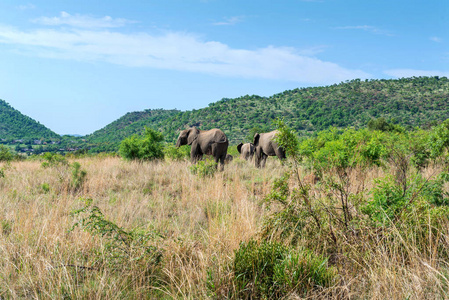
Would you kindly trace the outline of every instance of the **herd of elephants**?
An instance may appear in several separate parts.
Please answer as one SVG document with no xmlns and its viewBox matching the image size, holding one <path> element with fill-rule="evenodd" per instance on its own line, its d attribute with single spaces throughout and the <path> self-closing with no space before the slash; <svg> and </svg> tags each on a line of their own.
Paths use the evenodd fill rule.
<svg viewBox="0 0 449 300">
<path fill-rule="evenodd" d="M 195 127 L 191 127 L 182 131 L 177 140 L 176 146 L 189 145 L 191 146 L 191 161 L 194 163 L 202 159 L 203 155 L 209 155 L 213 156 L 216 163 L 220 162 L 222 168 L 227 160 L 232 160 L 232 156 L 227 153 L 229 142 L 224 132 L 219 129 L 213 129 L 204 131 L 200 130 Z M 251 160 L 254 156 L 255 166 L 259 168 L 264 167 L 268 156 L 276 156 L 280 159 L 285 159 L 286 157 L 284 149 L 278 145 L 274 139 L 278 131 L 277 130 L 265 133 L 256 133 L 254 137 L 253 143 L 240 143 L 237 147 L 237 149 L 243 159 Z"/>
</svg>

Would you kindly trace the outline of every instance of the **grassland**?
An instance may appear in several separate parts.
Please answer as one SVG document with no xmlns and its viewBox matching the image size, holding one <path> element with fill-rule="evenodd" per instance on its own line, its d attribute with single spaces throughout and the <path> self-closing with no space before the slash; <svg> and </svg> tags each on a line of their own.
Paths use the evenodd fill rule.
<svg viewBox="0 0 449 300">
<path fill-rule="evenodd" d="M 240 242 L 261 238 L 265 222 L 277 207 L 268 205 L 265 199 L 273 190 L 273 183 L 289 168 L 274 159 L 269 160 L 265 169 L 260 170 L 238 158 L 211 177 L 200 177 L 189 172 L 190 163 L 185 161 L 144 162 L 127 162 L 115 157 L 76 158 L 87 175 L 80 184 L 73 185 L 73 169 L 65 165 L 55 165 L 43 168 L 40 161 L 19 161 L 0 164 L 3 175 L 0 179 L 0 298 L 79 299 L 135 299 L 156 298 L 194 299 L 235 297 L 233 261 Z M 359 227 L 350 240 L 337 234 L 339 249 L 329 260 L 337 275 L 330 286 L 290 292 L 285 296 L 292 299 L 307 298 L 378 299 L 431 299 L 449 297 L 448 277 L 449 269 L 444 255 L 449 249 L 449 223 L 443 218 L 436 227 L 430 214 L 417 227 L 432 227 L 424 237 L 413 237 L 414 228 L 405 231 L 391 226 L 387 232 Z M 372 167 L 349 174 L 348 193 L 365 199 L 369 198 L 376 179 L 387 175 L 389 168 Z M 312 241 L 302 237 L 292 244 L 290 237 L 284 240 L 273 234 L 272 238 L 287 244 L 293 249 L 309 248 L 314 254 L 329 256 L 322 245 L 328 242 L 325 238 Z M 328 191 L 320 182 L 308 185 L 311 199 L 326 199 Z M 419 172 L 428 179 L 442 171 L 443 166 L 433 165 Z M 309 172 L 300 168 L 298 174 L 306 185 Z M 298 183 L 290 180 L 288 185 L 293 186 Z M 365 216 L 354 213 L 361 220 Z M 443 191 L 449 192 L 446 184 Z M 97 206 L 100 212 L 91 209 Z"/>
</svg>

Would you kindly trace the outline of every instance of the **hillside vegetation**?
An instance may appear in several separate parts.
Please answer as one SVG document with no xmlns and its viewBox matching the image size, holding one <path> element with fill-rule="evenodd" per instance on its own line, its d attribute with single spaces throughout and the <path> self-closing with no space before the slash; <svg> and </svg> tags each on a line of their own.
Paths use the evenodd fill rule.
<svg viewBox="0 0 449 300">
<path fill-rule="evenodd" d="M 30 139 L 53 138 L 59 138 L 60 136 L 43 125 L 29 117 L 24 115 L 17 110 L 13 108 L 7 103 L 3 100 L 0 99 L 0 139 Z"/>
<path fill-rule="evenodd" d="M 444 77 L 415 77 L 396 80 L 355 80 L 323 87 L 313 87 L 290 90 L 268 97 L 253 96 L 248 95 L 233 99 L 223 99 L 204 108 L 190 111 L 155 109 L 128 113 L 105 127 L 85 137 L 61 137 L 41 124 L 15 110 L 4 101 L 0 99 L 0 142 L 15 147 L 17 152 L 36 153 L 48 151 L 55 152 L 89 151 L 94 152 L 117 152 L 121 141 L 134 134 L 141 134 L 146 126 L 161 132 L 164 136 L 167 143 L 173 144 L 181 130 L 191 126 L 196 126 L 202 129 L 220 128 L 226 133 L 232 144 L 251 140 L 255 132 L 265 132 L 273 129 L 272 121 L 279 118 L 301 135 L 308 135 L 333 126 L 339 128 L 353 127 L 357 129 L 366 126 L 370 120 L 382 117 L 388 121 L 409 128 L 418 126 L 428 128 L 449 118 L 449 80 Z M 44 140 L 41 144 L 34 143 L 36 139 Z M 23 140 L 22 144 L 13 143 L 18 139 Z"/>
<path fill-rule="evenodd" d="M 271 124 L 274 119 L 283 118 L 288 126 L 302 134 L 307 134 L 334 126 L 339 128 L 348 127 L 360 128 L 366 125 L 368 121 L 374 118 L 384 117 L 391 122 L 407 127 L 420 126 L 426 128 L 449 118 L 449 80 L 444 77 L 416 77 L 396 80 L 355 80 L 330 86 L 305 88 L 290 90 L 269 97 L 245 96 L 233 99 L 223 99 L 202 109 L 189 111 L 165 110 L 147 110 L 143 112 L 129 113 L 116 121 L 86 137 L 91 144 L 96 145 L 96 151 L 117 151 L 120 142 L 124 137 L 141 132 L 145 126 L 161 131 L 169 143 L 174 143 L 180 130 L 190 126 L 196 126 L 202 129 L 220 128 L 226 133 L 232 144 L 249 139 L 253 131 L 268 131 L 273 129 Z"/>
</svg>

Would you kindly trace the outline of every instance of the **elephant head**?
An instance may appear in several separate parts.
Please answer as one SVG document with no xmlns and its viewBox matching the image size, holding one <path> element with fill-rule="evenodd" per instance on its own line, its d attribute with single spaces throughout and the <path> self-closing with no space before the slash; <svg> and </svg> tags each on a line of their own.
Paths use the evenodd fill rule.
<svg viewBox="0 0 449 300">
<path fill-rule="evenodd" d="M 177 140 L 176 147 L 179 147 L 183 145 L 192 145 L 193 141 L 199 136 L 197 135 L 201 132 L 195 127 L 191 127 L 193 128 L 186 129 L 181 132 Z"/>
</svg>

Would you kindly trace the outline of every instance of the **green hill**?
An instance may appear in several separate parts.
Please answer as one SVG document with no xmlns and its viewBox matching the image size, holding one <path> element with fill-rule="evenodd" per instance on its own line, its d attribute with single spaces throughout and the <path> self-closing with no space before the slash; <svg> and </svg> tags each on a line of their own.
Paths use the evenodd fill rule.
<svg viewBox="0 0 449 300">
<path fill-rule="evenodd" d="M 7 103 L 3 100 L 0 99 L 0 139 L 4 139 L 8 140 L 15 139 L 29 139 L 52 138 L 60 138 L 60 136 L 43 125 L 29 117 L 24 115 L 12 107 Z"/>
<path fill-rule="evenodd" d="M 117 151 L 120 143 L 123 139 L 133 134 L 141 134 L 145 126 L 155 128 L 155 125 L 160 131 L 160 128 L 167 128 L 166 123 L 181 112 L 178 110 L 168 110 L 158 109 L 156 110 L 147 110 L 139 112 L 134 112 L 128 113 L 122 117 L 101 129 L 96 131 L 92 134 L 85 137 L 94 147 L 96 151 Z"/>
<path fill-rule="evenodd" d="M 163 132 L 167 142 L 174 142 L 181 129 L 194 125 L 202 129 L 221 128 L 228 136 L 233 144 L 249 138 L 255 127 L 262 131 L 272 130 L 272 119 L 284 118 L 286 124 L 303 134 L 325 129 L 331 126 L 342 127 L 352 126 L 358 128 L 366 125 L 368 121 L 374 118 L 384 117 L 391 122 L 408 127 L 426 127 L 449 118 L 449 80 L 445 77 L 414 77 L 395 80 L 354 80 L 329 86 L 305 88 L 290 90 L 268 97 L 252 96 L 248 95 L 233 99 L 223 99 L 202 109 L 189 111 L 167 110 L 149 110 L 127 114 L 118 120 L 86 137 L 90 143 L 103 145 L 97 149 L 108 150 L 116 150 L 121 140 L 130 134 L 142 132 L 144 125 Z"/>
</svg>

